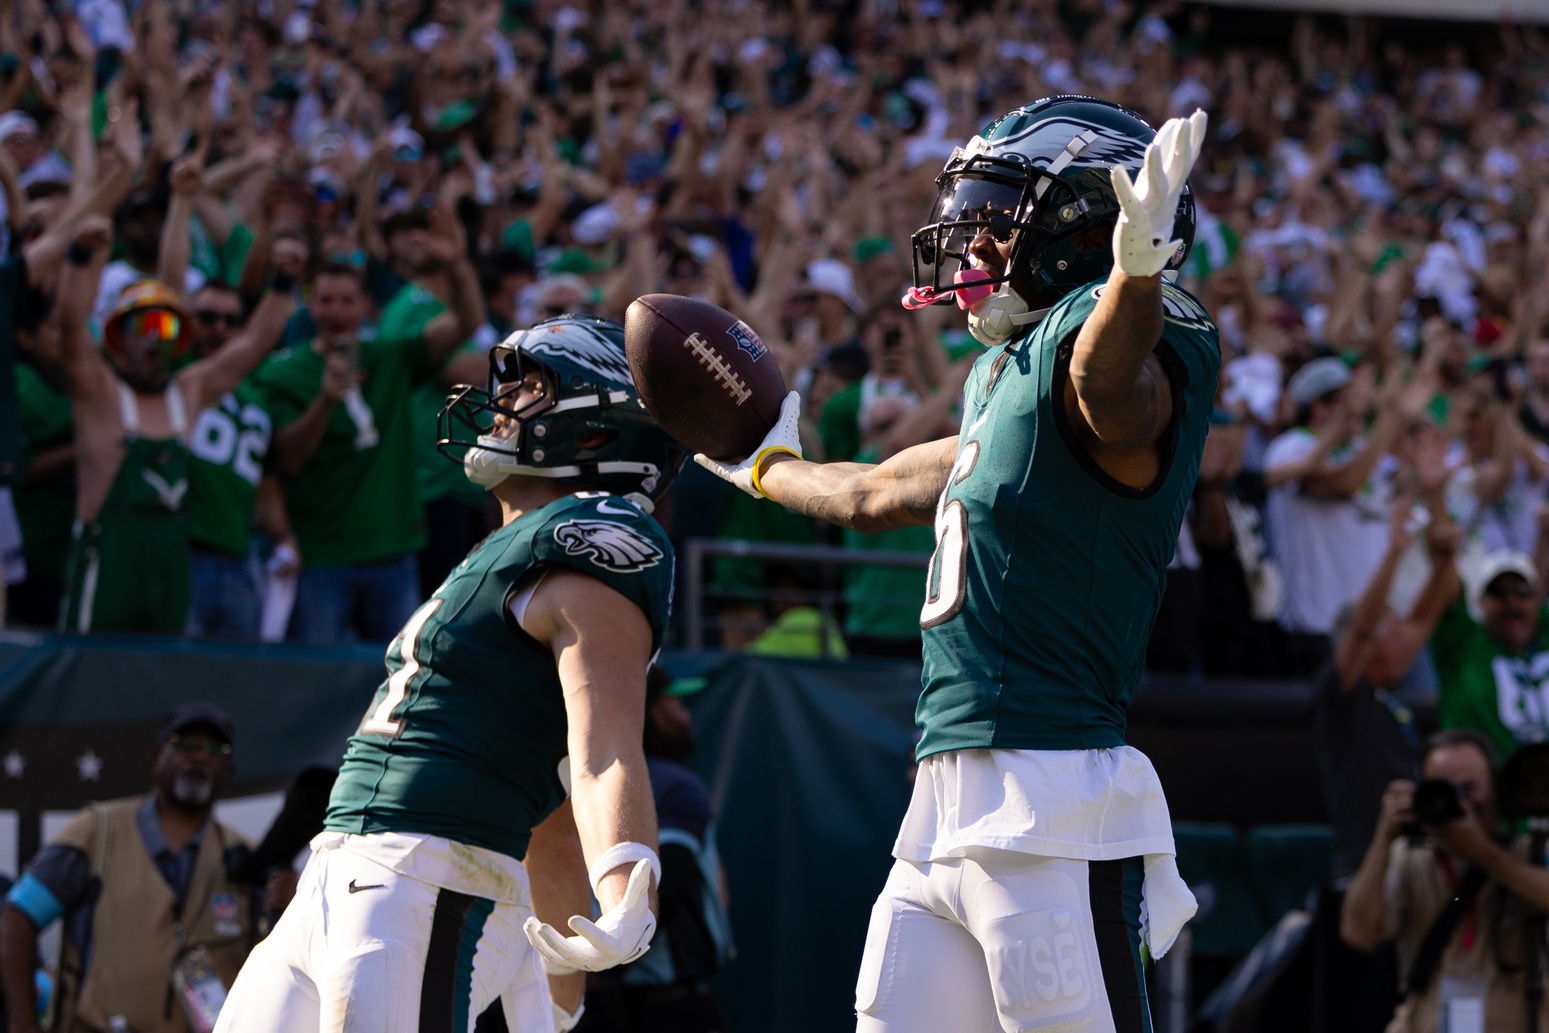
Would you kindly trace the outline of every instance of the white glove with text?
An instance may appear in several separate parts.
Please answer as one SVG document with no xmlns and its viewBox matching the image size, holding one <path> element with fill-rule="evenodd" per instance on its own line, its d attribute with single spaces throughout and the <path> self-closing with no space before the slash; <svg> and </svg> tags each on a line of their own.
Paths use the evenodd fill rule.
<svg viewBox="0 0 1549 1033">
<path fill-rule="evenodd" d="M 1114 232 L 1113 247 L 1117 266 L 1126 274 L 1138 277 L 1156 276 L 1165 270 L 1184 242 L 1171 238 L 1179 199 L 1204 142 L 1208 119 L 1201 109 L 1187 119 L 1176 118 L 1168 120 L 1147 147 L 1139 180 L 1133 183 L 1123 165 L 1111 167 L 1111 178 L 1121 210 Z"/>
</svg>

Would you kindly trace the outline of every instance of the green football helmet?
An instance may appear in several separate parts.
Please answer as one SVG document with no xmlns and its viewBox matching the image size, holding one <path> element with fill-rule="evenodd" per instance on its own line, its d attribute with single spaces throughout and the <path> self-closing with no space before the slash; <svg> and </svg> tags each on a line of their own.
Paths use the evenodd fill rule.
<svg viewBox="0 0 1549 1033">
<path fill-rule="evenodd" d="M 1020 107 L 997 119 L 963 148 L 956 148 L 937 180 L 939 194 L 929 223 L 913 235 L 914 287 L 903 300 L 910 309 L 954 299 L 969 312 L 970 329 L 983 344 L 1005 343 L 1023 326 L 1035 322 L 1069 292 L 1108 275 L 1114 262 L 1110 241 L 1093 248 L 1088 236 L 1079 248 L 1075 240 L 1092 227 L 1113 224 L 1121 210 L 1110 179 L 1110 167 L 1120 164 L 1138 181 L 1146 149 L 1156 133 L 1137 113 L 1112 102 L 1065 94 Z M 997 279 L 972 266 L 967 251 L 974 238 L 986 231 L 1000 244 L 1012 243 L 1007 269 Z M 1176 214 L 1174 235 L 1184 243 L 1167 267 L 1177 270 L 1185 260 L 1196 228 L 1192 192 L 1185 186 Z M 1032 281 L 1026 298 L 1010 287 L 1009 280 L 1020 270 Z"/>
<path fill-rule="evenodd" d="M 438 446 L 443 455 L 462 464 L 469 479 L 488 489 L 514 474 L 595 485 L 639 503 L 648 513 L 667 490 L 690 453 L 662 430 L 644 407 L 632 383 L 625 354 L 623 326 L 590 316 L 566 315 L 545 320 L 513 335 L 489 352 L 489 380 L 485 387 L 463 385 L 453 391 L 439 417 Z M 517 387 L 536 373 L 542 390 L 519 408 L 513 404 Z M 508 430 L 494 426 L 498 416 L 506 416 Z"/>
</svg>

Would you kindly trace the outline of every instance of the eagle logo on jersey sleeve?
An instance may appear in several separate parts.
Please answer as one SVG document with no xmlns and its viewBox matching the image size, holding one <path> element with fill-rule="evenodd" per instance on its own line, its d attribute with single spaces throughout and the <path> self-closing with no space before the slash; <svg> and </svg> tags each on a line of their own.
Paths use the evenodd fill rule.
<svg viewBox="0 0 1549 1033">
<path fill-rule="evenodd" d="M 595 565 L 620 573 L 631 573 L 656 566 L 664 556 L 663 550 L 632 528 L 615 522 L 598 520 L 569 520 L 554 528 L 554 539 L 568 555 L 589 558 Z"/>
</svg>

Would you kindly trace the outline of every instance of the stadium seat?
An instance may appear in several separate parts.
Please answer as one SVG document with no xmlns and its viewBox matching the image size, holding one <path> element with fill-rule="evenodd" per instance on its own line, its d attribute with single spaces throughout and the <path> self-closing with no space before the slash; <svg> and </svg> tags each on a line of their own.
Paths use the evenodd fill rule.
<svg viewBox="0 0 1549 1033">
<path fill-rule="evenodd" d="M 1330 880 L 1333 855 L 1333 833 L 1330 826 L 1312 824 L 1259 825 L 1248 830 L 1246 841 L 1249 875 L 1255 896 L 1267 920 L 1273 922 L 1292 909 L 1304 907 L 1309 892 Z"/>
<path fill-rule="evenodd" d="M 1199 910 L 1190 924 L 1194 954 L 1201 956 L 1231 956 L 1243 954 L 1255 944 L 1267 926 L 1248 879 L 1248 863 L 1241 835 L 1234 826 L 1223 823 L 1174 823 L 1178 870 L 1199 901 Z"/>
</svg>

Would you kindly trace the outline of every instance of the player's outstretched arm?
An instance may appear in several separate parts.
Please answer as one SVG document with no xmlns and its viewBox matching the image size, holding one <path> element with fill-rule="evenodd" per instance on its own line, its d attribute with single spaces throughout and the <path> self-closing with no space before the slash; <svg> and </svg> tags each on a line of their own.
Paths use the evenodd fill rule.
<svg viewBox="0 0 1549 1033">
<path fill-rule="evenodd" d="M 924 443 L 901 451 L 881 464 L 839 463 L 815 463 L 803 460 L 797 430 L 802 398 L 792 391 L 784 402 L 779 420 L 756 451 L 742 463 L 732 467 L 699 454 L 695 462 L 755 497 L 770 499 L 789 509 L 833 524 L 869 533 L 934 522 L 936 504 L 946 484 L 957 451 L 957 436 Z"/>
<path fill-rule="evenodd" d="M 648 899 L 653 875 L 660 879 L 654 806 L 642 745 L 645 699 L 645 674 L 653 646 L 650 626 L 638 606 L 601 581 L 573 571 L 554 570 L 547 574 L 527 607 L 522 627 L 554 652 L 563 689 L 567 715 L 572 811 L 592 888 L 604 913 L 595 924 L 578 914 L 567 922 L 576 935 L 564 937 L 551 926 L 531 918 L 526 924 L 527 937 L 552 965 L 593 972 L 633 960 L 647 949 L 656 924 Z"/>
<path fill-rule="evenodd" d="M 1203 143 L 1208 120 L 1202 111 L 1188 118 L 1167 121 L 1147 148 L 1139 183 L 1133 183 L 1121 165 L 1110 171 L 1121 209 L 1113 239 L 1115 264 L 1095 308 L 1079 332 L 1071 354 L 1070 375 L 1082 416 L 1102 444 L 1117 450 L 1150 448 L 1166 428 L 1172 417 L 1171 389 L 1164 371 L 1152 355 L 1163 334 L 1162 273 L 1183 243 L 1172 238 L 1174 218 L 1182 191 Z"/>
</svg>

